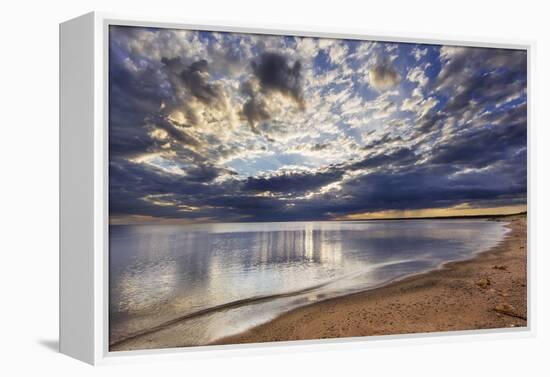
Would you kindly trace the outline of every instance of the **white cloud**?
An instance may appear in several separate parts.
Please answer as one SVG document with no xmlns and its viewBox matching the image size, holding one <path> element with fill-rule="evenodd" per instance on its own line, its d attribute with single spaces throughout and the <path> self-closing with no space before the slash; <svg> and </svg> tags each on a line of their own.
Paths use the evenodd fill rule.
<svg viewBox="0 0 550 377">
<path fill-rule="evenodd" d="M 421 61 L 419 60 L 423 58 L 422 57 L 426 56 L 427 54 L 428 49 L 426 48 L 422 49 L 418 47 L 416 47 L 412 50 L 411 54 L 415 57 L 416 61 Z"/>
<path fill-rule="evenodd" d="M 333 43 L 329 49 L 329 55 L 330 61 L 334 64 L 341 64 L 343 59 L 345 58 L 348 52 L 348 46 L 343 43 Z"/>
<path fill-rule="evenodd" d="M 304 59 L 310 59 L 314 58 L 317 54 L 319 50 L 319 44 L 316 39 L 310 38 L 302 38 L 296 37 L 296 50 L 300 56 Z"/>
<path fill-rule="evenodd" d="M 418 84 L 421 88 L 425 87 L 429 80 L 425 73 L 425 69 L 419 66 L 417 66 L 411 69 L 410 69 L 408 73 L 406 79 L 413 83 L 418 83 Z"/>
</svg>

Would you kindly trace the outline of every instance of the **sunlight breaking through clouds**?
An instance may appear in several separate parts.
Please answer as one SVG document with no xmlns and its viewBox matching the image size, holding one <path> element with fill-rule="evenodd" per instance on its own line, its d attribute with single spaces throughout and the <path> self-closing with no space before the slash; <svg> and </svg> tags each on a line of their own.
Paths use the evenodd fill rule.
<svg viewBox="0 0 550 377">
<path fill-rule="evenodd" d="M 389 213 L 454 208 L 468 202 L 469 210 L 526 205 L 527 64 L 525 51 L 246 34 L 110 26 L 110 211 L 116 220 L 159 219 L 188 221 L 297 220 L 343 218 L 368 213 Z"/>
</svg>

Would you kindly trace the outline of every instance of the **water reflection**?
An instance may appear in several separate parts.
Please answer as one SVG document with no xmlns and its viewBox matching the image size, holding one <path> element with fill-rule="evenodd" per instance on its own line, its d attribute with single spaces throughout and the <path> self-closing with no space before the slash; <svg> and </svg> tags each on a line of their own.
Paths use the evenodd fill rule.
<svg viewBox="0 0 550 377">
<path fill-rule="evenodd" d="M 501 223 L 479 220 L 420 220 L 414 221 L 328 222 L 302 222 L 239 224 L 209 224 L 189 226 L 111 226 L 110 231 L 110 315 L 111 343 L 123 339 L 130 335 L 191 314 L 230 303 L 239 303 L 177 324 L 181 331 L 178 340 L 185 336 L 189 344 L 200 344 L 259 323 L 293 307 L 312 301 L 374 286 L 400 276 L 432 268 L 445 261 L 463 259 L 496 243 L 504 231 Z M 277 296 L 294 292 L 295 295 Z"/>
</svg>

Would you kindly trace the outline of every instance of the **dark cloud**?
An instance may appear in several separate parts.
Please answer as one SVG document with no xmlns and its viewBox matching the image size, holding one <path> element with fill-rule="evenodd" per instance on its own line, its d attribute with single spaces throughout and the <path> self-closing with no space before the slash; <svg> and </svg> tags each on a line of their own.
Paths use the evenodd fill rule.
<svg viewBox="0 0 550 377">
<path fill-rule="evenodd" d="M 469 108 L 475 109 L 502 101 L 509 97 L 520 96 L 526 88 L 526 82 L 527 56 L 525 51 L 479 48 L 450 47 L 442 49 L 441 57 L 443 61 L 443 65 L 438 75 L 434 88 L 438 92 L 449 96 L 445 110 L 453 113 L 463 111 Z"/>
<path fill-rule="evenodd" d="M 145 213 L 155 216 L 188 218 L 210 216 L 217 219 L 244 218 L 251 220 L 304 220 L 325 219 L 350 213 L 394 209 L 416 209 L 453 206 L 466 202 L 478 203 L 489 206 L 523 202 L 526 195 L 526 169 L 523 152 L 517 150 L 508 161 L 499 160 L 481 173 L 461 171 L 460 159 L 447 163 L 440 162 L 416 165 L 417 157 L 408 149 L 399 149 L 387 155 L 373 155 L 359 162 L 335 165 L 323 171 L 281 174 L 264 177 L 250 177 L 244 180 L 234 179 L 216 183 L 212 179 L 223 173 L 212 167 L 206 166 L 199 170 L 188 170 L 189 175 L 180 178 L 169 174 L 162 174 L 135 164 L 125 164 L 112 169 L 111 190 L 112 213 Z M 150 195 L 171 194 L 176 202 L 204 209 L 195 213 L 183 213 L 175 206 L 155 206 L 140 198 Z M 307 192 L 314 192 L 331 183 L 339 183 L 341 187 L 337 191 L 318 194 L 310 199 L 298 199 Z M 371 171 L 350 179 L 344 179 L 345 173 L 367 168 Z M 275 197 L 262 197 L 254 194 L 269 192 Z M 481 150 L 470 150 L 469 153 L 479 154 Z M 441 151 L 441 158 L 448 152 Z"/>
<path fill-rule="evenodd" d="M 155 69 L 147 68 L 139 71 L 129 70 L 125 64 L 127 57 L 122 49 L 116 44 L 111 44 L 109 51 L 109 79 L 110 85 L 109 90 L 110 154 L 117 156 L 131 156 L 151 149 L 155 143 L 148 135 L 144 120 L 149 116 L 157 112 L 166 96 L 159 88 L 158 82 L 162 80 Z"/>
<path fill-rule="evenodd" d="M 310 148 L 311 151 L 315 151 L 316 152 L 326 150 L 330 148 L 332 144 L 328 143 L 314 143 Z"/>
<path fill-rule="evenodd" d="M 221 86 L 208 83 L 208 62 L 204 58 L 193 63 L 181 71 L 180 76 L 186 87 L 190 90 L 191 94 L 206 104 L 210 105 L 220 100 L 223 96 Z"/>
<path fill-rule="evenodd" d="M 276 91 L 293 99 L 300 108 L 304 108 L 304 102 L 302 84 L 301 65 L 300 61 L 295 61 L 292 65 L 284 55 L 271 52 L 265 52 L 259 58 L 259 60 L 252 63 L 253 70 L 259 81 L 262 89 L 267 92 L 272 91 Z"/>
<path fill-rule="evenodd" d="M 243 190 L 248 191 L 257 191 L 262 192 L 267 191 L 277 193 L 288 193 L 295 194 L 317 189 L 332 182 L 337 181 L 341 178 L 344 172 L 342 171 L 329 170 L 327 171 L 313 173 L 311 172 L 286 173 L 265 177 L 250 177 L 243 183 Z"/>
<path fill-rule="evenodd" d="M 273 141 L 269 134 L 270 125 L 264 123 L 272 118 L 273 115 L 269 105 L 269 93 L 278 92 L 290 98 L 298 105 L 299 109 L 304 109 L 304 102 L 301 84 L 301 66 L 298 60 L 291 67 L 285 57 L 274 53 L 265 53 L 260 56 L 259 62 L 252 62 L 253 71 L 256 76 L 254 79 L 245 81 L 240 85 L 240 91 L 247 99 L 240 111 L 241 118 L 247 121 L 251 129 L 254 133 L 263 134 L 268 140 Z"/>
<path fill-rule="evenodd" d="M 455 166 L 465 166 L 473 168 L 481 168 L 511 157 L 515 151 L 526 147 L 527 143 L 526 114 L 526 106 L 522 105 L 505 112 L 504 118 L 497 118 L 499 125 L 495 127 L 482 127 L 476 128 L 472 127 L 460 134 L 443 143 L 435 145 L 431 152 L 433 156 L 430 161 L 435 164 L 451 164 Z"/>
<path fill-rule="evenodd" d="M 185 179 L 191 182 L 208 183 L 223 174 L 228 174 L 233 175 L 237 173 L 229 169 L 219 167 L 208 164 L 201 165 L 192 167 L 185 170 L 186 174 Z"/>
<path fill-rule="evenodd" d="M 204 59 L 197 60 L 187 66 L 181 58 L 167 58 L 163 57 L 161 61 L 166 67 L 169 72 L 174 75 L 180 80 L 184 90 L 197 99 L 207 105 L 215 105 L 221 101 L 225 96 L 220 85 L 209 83 L 209 77 L 208 62 Z"/>
<path fill-rule="evenodd" d="M 447 166 L 424 166 L 393 172 L 381 171 L 363 176 L 346 184 L 343 189 L 343 195 L 351 199 L 330 210 L 337 213 L 373 211 L 388 209 L 415 209 L 441 207 L 449 207 L 466 202 L 482 200 L 489 201 L 507 196 L 525 197 L 525 185 L 509 185 L 510 181 L 501 179 L 487 184 L 486 177 L 477 176 L 471 177 L 449 174 L 458 172 L 454 169 Z"/>
<path fill-rule="evenodd" d="M 179 126 L 198 126 L 201 112 L 206 108 L 216 110 L 227 111 L 228 101 L 227 95 L 223 88 L 219 83 L 211 82 L 209 72 L 209 63 L 204 59 L 196 60 L 190 63 L 180 57 L 170 58 L 162 57 L 161 62 L 162 66 L 159 69 L 168 81 L 167 90 L 169 94 L 163 102 L 163 107 L 162 114 L 169 114 L 174 111 L 182 112 L 185 116 L 186 124 Z M 194 101 L 196 101 L 203 106 L 198 106 Z"/>
<path fill-rule="evenodd" d="M 373 67 L 369 70 L 369 81 L 372 86 L 376 89 L 380 91 L 386 90 L 393 87 L 398 84 L 401 78 L 400 74 L 396 70 L 389 59 L 386 59 L 379 62 Z"/>
<path fill-rule="evenodd" d="M 181 145 L 192 146 L 196 147 L 201 144 L 198 140 L 186 131 L 187 125 L 179 124 L 170 119 L 163 115 L 158 115 L 145 118 L 146 124 L 151 125 L 154 129 L 158 128 L 164 130 L 170 137 L 170 139 L 175 140 Z"/>
<path fill-rule="evenodd" d="M 437 78 L 436 88 L 441 89 L 452 87 L 464 79 L 464 75 L 474 74 L 484 68 L 487 70 L 500 69 L 498 68 L 519 72 L 525 72 L 527 55 L 525 51 L 520 50 L 500 49 L 483 48 L 461 47 L 443 47 L 441 57 L 444 64 Z"/>
<path fill-rule="evenodd" d="M 241 114 L 246 120 L 251 127 L 252 130 L 256 132 L 257 130 L 255 126 L 258 123 L 272 118 L 267 105 L 264 100 L 253 97 L 248 100 L 242 107 Z"/>
<path fill-rule="evenodd" d="M 374 139 L 366 144 L 363 148 L 365 150 L 376 148 L 381 145 L 391 145 L 395 143 L 405 142 L 405 139 L 400 135 L 393 135 L 393 134 L 389 132 L 384 134 L 381 137 Z"/>
<path fill-rule="evenodd" d="M 223 174 L 233 174 L 229 169 L 222 169 L 209 165 L 198 165 L 186 170 L 186 175 L 182 176 L 168 173 L 147 166 L 143 164 L 121 159 L 112 159 L 109 167 L 110 185 L 109 197 L 110 201 L 110 214 L 115 215 L 147 215 L 157 217 L 179 218 L 184 217 L 188 218 L 203 217 L 208 213 L 219 217 L 223 215 L 223 210 L 214 214 L 215 209 L 208 208 L 215 199 L 223 196 L 235 189 L 234 182 L 216 184 L 211 181 Z M 175 205 L 156 205 L 146 199 L 149 197 L 161 197 L 163 201 L 167 201 L 164 196 L 168 197 L 170 203 Z M 182 213 L 180 205 L 201 208 L 201 211 Z"/>
<path fill-rule="evenodd" d="M 361 161 L 350 164 L 349 168 L 355 170 L 369 168 L 384 168 L 401 166 L 413 164 L 417 159 L 417 157 L 411 148 L 405 147 L 407 148 L 401 148 L 369 155 Z"/>
<path fill-rule="evenodd" d="M 436 112 L 429 112 L 422 116 L 417 120 L 415 130 L 414 129 L 416 137 L 421 137 L 432 132 L 442 128 L 443 123 L 448 117 L 444 113 L 440 112 L 434 113 Z"/>
<path fill-rule="evenodd" d="M 472 74 L 460 81 L 460 85 L 454 90 L 445 108 L 445 111 L 452 112 L 458 112 L 478 104 L 485 106 L 498 103 L 513 94 L 520 95 L 525 88 L 524 76 L 519 76 L 518 72 L 506 70 Z"/>
<path fill-rule="evenodd" d="M 260 122 L 271 119 L 271 115 L 268 106 L 264 99 L 259 97 L 254 91 L 253 87 L 250 81 L 247 81 L 242 84 L 241 83 L 240 92 L 249 97 L 243 106 L 240 113 L 242 117 L 246 120 L 253 131 L 257 132 L 256 125 Z"/>
</svg>

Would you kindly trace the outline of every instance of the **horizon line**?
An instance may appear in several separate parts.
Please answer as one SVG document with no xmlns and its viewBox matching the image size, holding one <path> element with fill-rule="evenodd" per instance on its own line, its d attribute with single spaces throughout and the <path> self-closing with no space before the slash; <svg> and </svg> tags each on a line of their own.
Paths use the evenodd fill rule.
<svg viewBox="0 0 550 377">
<path fill-rule="evenodd" d="M 246 221 L 227 221 L 205 222 L 183 222 L 179 223 L 175 222 L 171 223 L 138 222 L 116 223 L 112 223 L 109 218 L 109 226 L 145 225 L 194 225 L 209 224 L 248 223 L 252 224 L 257 223 L 271 223 L 294 222 L 350 222 L 373 221 L 412 220 L 463 219 L 501 218 L 522 215 L 527 215 L 527 210 L 517 212 L 501 214 L 483 214 L 461 215 L 426 216 L 417 216 L 413 217 L 409 216 L 399 217 L 383 217 L 375 218 L 353 219 L 346 219 L 342 218 L 315 220 L 268 220 Z"/>
</svg>

